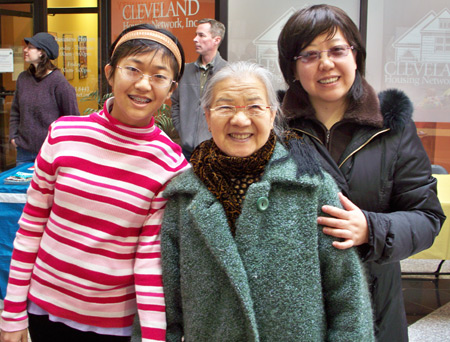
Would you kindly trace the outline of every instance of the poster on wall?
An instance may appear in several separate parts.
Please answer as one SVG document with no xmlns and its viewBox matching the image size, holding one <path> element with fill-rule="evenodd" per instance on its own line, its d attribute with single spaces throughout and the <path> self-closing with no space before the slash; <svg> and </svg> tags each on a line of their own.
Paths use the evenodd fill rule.
<svg viewBox="0 0 450 342">
<path fill-rule="evenodd" d="M 87 36 L 78 36 L 78 52 L 79 72 L 79 79 L 82 79 L 87 78 Z"/>
<path fill-rule="evenodd" d="M 13 72 L 14 70 L 14 59 L 13 50 L 11 49 L 2 49 L 4 48 L 0 49 L 0 73 Z"/>
<path fill-rule="evenodd" d="M 195 61 L 198 58 L 193 41 L 198 20 L 205 18 L 214 18 L 215 12 L 215 0 L 183 0 L 171 1 L 163 0 L 157 1 L 129 0 L 127 1 L 111 2 L 111 41 L 113 42 L 124 29 L 131 26 L 143 23 L 148 23 L 160 28 L 166 29 L 174 34 L 181 42 L 184 50 L 187 63 Z"/>
<path fill-rule="evenodd" d="M 382 89 L 395 88 L 403 89 L 412 100 L 414 104 L 414 121 L 419 122 L 450 122 L 450 34 L 450 3 L 446 1 L 440 1 L 432 0 L 425 2 L 414 0 L 411 4 L 411 12 L 406 16 L 398 16 L 393 14 L 400 9 L 403 2 L 384 1 L 380 16 L 384 17 L 384 29 L 382 41 L 383 47 L 380 58 L 381 63 L 377 72 L 381 76 L 380 83 Z"/>
<path fill-rule="evenodd" d="M 74 39 L 72 34 L 63 34 L 63 69 L 64 75 L 68 81 L 75 79 L 74 78 Z"/>
</svg>

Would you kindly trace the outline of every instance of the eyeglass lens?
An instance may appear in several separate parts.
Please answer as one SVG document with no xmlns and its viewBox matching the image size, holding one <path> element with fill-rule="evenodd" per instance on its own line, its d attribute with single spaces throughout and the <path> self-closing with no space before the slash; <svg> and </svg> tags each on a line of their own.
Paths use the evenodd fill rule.
<svg viewBox="0 0 450 342">
<path fill-rule="evenodd" d="M 122 75 L 131 81 L 136 82 L 140 80 L 141 78 L 146 77 L 150 80 L 149 81 L 153 86 L 162 88 L 170 86 L 173 81 L 168 77 L 164 75 L 160 74 L 147 75 L 137 68 L 129 66 L 123 66 L 125 67 L 118 66 L 119 70 L 121 71 Z"/>
<path fill-rule="evenodd" d="M 316 61 L 320 59 L 322 53 L 327 53 L 328 57 L 335 60 L 341 58 L 346 57 L 351 49 L 353 49 L 353 46 L 343 45 L 337 45 L 328 50 L 318 51 L 320 50 L 313 50 L 307 51 L 300 53 L 298 57 L 294 57 L 294 61 L 300 59 L 304 63 L 310 63 Z"/>
<path fill-rule="evenodd" d="M 214 108 L 211 109 L 216 112 L 216 114 L 224 116 L 231 116 L 235 115 L 238 111 L 238 109 L 242 109 L 247 115 L 251 116 L 255 116 L 263 114 L 270 106 L 268 106 L 257 104 L 250 104 L 252 105 L 242 106 L 236 106 L 228 105 L 218 106 Z"/>
</svg>

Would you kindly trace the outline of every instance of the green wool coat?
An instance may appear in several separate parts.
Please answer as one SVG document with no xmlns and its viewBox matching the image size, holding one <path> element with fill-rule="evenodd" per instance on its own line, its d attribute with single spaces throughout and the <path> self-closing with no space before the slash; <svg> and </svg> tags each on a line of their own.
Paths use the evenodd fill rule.
<svg viewBox="0 0 450 342">
<path fill-rule="evenodd" d="M 360 261 L 354 249 L 338 250 L 331 245 L 332 238 L 323 234 L 316 220 L 324 203 L 338 206 L 337 187 L 327 173 L 324 177 L 304 175 L 296 177 L 296 167 L 292 159 L 276 164 L 270 163 L 287 155 L 284 146 L 277 144 L 271 159 L 260 182 L 251 185 L 248 189 L 241 214 L 236 223 L 236 237 L 232 236 L 223 207 L 219 202 L 190 169 L 173 180 L 166 189 L 165 196 L 170 197 L 163 220 L 161 242 L 163 275 L 167 320 L 167 341 L 180 341 L 183 335 L 186 342 L 194 342 L 321 341 L 374 341 L 372 314 L 367 286 Z"/>
</svg>

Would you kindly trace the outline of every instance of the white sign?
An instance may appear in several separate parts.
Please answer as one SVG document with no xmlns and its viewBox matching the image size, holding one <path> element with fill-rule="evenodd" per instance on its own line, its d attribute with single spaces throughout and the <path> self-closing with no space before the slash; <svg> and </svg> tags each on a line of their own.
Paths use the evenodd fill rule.
<svg viewBox="0 0 450 342">
<path fill-rule="evenodd" d="M 12 72 L 14 71 L 13 54 L 13 50 L 11 49 L 0 49 L 0 73 Z"/>
</svg>

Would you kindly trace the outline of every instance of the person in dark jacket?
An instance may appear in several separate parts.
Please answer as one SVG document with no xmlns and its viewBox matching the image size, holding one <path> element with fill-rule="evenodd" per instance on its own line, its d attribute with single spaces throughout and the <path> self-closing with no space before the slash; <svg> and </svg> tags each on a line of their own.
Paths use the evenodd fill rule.
<svg viewBox="0 0 450 342">
<path fill-rule="evenodd" d="M 289 125 L 319 152 L 323 166 L 335 179 L 341 190 L 339 197 L 345 210 L 326 205 L 322 210 L 332 217 L 318 217 L 318 222 L 325 226 L 324 233 L 342 239 L 332 243 L 337 249 L 346 249 L 356 245 L 367 267 L 375 317 L 377 341 L 408 341 L 407 324 L 402 294 L 400 261 L 431 246 L 445 219 L 443 212 L 436 194 L 436 180 L 431 175 L 430 162 L 418 136 L 412 117 L 412 104 L 405 94 L 398 90 L 386 90 L 377 96 L 374 90 L 363 78 L 366 54 L 358 29 L 345 12 L 335 6 L 317 5 L 302 9 L 293 14 L 283 28 L 278 41 L 280 67 L 288 87 L 282 106 L 289 121 Z"/>
<path fill-rule="evenodd" d="M 9 140 L 17 150 L 16 165 L 34 161 L 46 137 L 50 124 L 61 116 L 74 115 L 79 115 L 79 112 L 75 89 L 66 79 L 56 66 L 50 61 L 57 58 L 59 53 L 59 47 L 54 37 L 47 32 L 40 32 L 29 38 L 25 38 L 24 59 L 30 65 L 28 69 L 20 74 L 17 80 L 16 88 L 10 114 Z"/>
<path fill-rule="evenodd" d="M 201 100 L 213 138 L 203 142 L 195 149 L 191 159 L 192 168 L 174 179 L 163 194 L 170 198 L 164 216 L 161 234 L 161 257 L 167 321 L 166 341 L 193 341 L 197 342 L 346 341 L 374 341 L 372 313 L 368 289 L 361 262 L 354 249 L 338 250 L 332 246 L 332 237 L 324 234 L 317 220 L 325 203 L 339 205 L 338 189 L 331 176 L 322 171 L 314 150 L 295 136 L 274 128 L 278 102 L 267 70 L 253 63 L 239 62 L 229 64 L 212 77 Z"/>
</svg>

